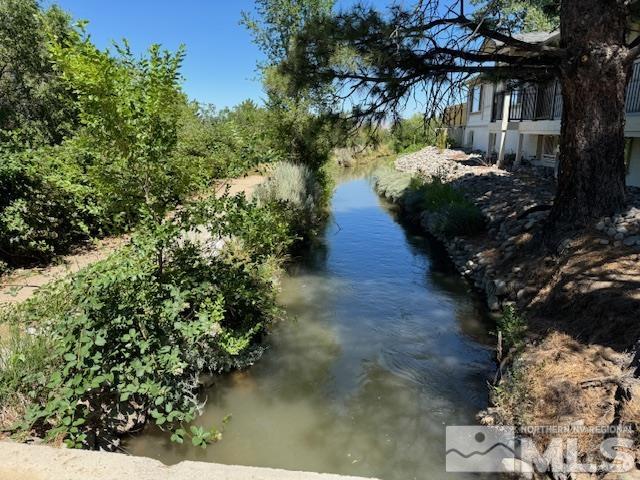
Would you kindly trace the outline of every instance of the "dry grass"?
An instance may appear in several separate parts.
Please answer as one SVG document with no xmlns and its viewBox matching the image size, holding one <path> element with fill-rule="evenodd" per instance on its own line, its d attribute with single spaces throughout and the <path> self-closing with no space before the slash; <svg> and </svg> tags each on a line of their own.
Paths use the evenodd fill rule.
<svg viewBox="0 0 640 480">
<path fill-rule="evenodd" d="M 24 418 L 26 411 L 26 406 L 29 404 L 28 399 L 21 395 L 22 399 L 12 403 L 9 405 L 0 405 L 0 439 L 7 436 L 4 432 L 6 432 L 13 428 L 13 426 Z"/>
<path fill-rule="evenodd" d="M 616 386 L 612 383 L 607 383 L 585 386 L 585 382 L 596 379 L 622 376 L 623 372 L 618 359 L 619 355 L 611 349 L 597 345 L 584 345 L 564 333 L 552 332 L 540 344 L 528 347 L 520 360 L 525 366 L 523 380 L 530 403 L 527 412 L 527 420 L 537 426 L 565 426 L 569 425 L 602 426 L 610 425 L 614 419 L 616 402 L 615 398 Z M 602 434 L 586 433 L 579 436 L 578 441 L 581 453 L 596 452 L 602 439 Z M 534 439 L 543 447 L 548 444 L 549 437 L 542 435 Z"/>
<path fill-rule="evenodd" d="M 640 387 L 636 386 L 633 390 L 631 399 L 623 405 L 621 412 L 621 417 L 624 423 L 629 424 L 633 424 L 640 428 Z"/>
</svg>

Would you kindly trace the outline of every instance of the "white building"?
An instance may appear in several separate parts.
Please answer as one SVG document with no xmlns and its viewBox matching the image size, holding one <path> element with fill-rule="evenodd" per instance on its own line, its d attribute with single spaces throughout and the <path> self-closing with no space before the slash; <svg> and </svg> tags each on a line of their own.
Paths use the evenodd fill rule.
<svg viewBox="0 0 640 480">
<path fill-rule="evenodd" d="M 485 152 L 500 159 L 510 155 L 517 164 L 523 160 L 557 170 L 558 155 L 559 151 L 560 119 L 562 115 L 562 98 L 558 82 L 554 81 L 544 84 L 532 84 L 507 90 L 504 83 L 494 84 L 479 77 L 469 83 L 469 92 L 467 104 L 467 113 L 463 146 Z M 635 63 L 633 70 L 633 75 L 628 87 L 626 113 L 625 135 L 627 139 L 627 185 L 640 187 L 640 63 Z M 550 43 L 558 40 L 559 33 L 534 32 L 521 35 L 523 41 Z M 484 49 L 489 49 L 499 47 L 492 41 L 486 43 Z"/>
</svg>

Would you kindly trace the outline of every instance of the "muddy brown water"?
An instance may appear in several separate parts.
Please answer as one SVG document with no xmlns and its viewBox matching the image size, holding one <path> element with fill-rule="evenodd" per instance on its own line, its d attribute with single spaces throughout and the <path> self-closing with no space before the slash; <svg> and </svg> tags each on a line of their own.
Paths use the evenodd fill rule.
<svg viewBox="0 0 640 480">
<path fill-rule="evenodd" d="M 197 423 L 204 426 L 219 425 L 224 416 L 232 414 L 221 441 L 204 449 L 170 443 L 167 433 L 151 430 L 128 441 L 127 448 L 132 454 L 152 457 L 169 464 L 190 460 L 378 477 L 390 480 L 460 478 L 445 472 L 445 426 L 475 424 L 474 415 L 487 404 L 487 381 L 492 374 L 491 325 L 481 299 L 457 274 L 441 246 L 401 223 L 391 206 L 375 194 L 367 172 L 341 176 L 332 201 L 332 217 L 320 242 L 295 264 L 289 276 L 284 280 L 281 297 L 291 320 L 276 326 L 268 340 L 269 348 L 262 359 L 249 370 L 222 376 L 207 393 L 207 406 Z"/>
</svg>

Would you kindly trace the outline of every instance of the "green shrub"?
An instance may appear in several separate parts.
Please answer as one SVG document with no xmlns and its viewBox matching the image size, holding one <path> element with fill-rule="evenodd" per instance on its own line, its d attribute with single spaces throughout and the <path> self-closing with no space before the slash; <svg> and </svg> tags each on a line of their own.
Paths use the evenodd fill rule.
<svg viewBox="0 0 640 480">
<path fill-rule="evenodd" d="M 439 213 L 438 219 L 435 223 L 434 227 L 436 232 L 448 238 L 459 236 L 469 236 L 477 234 L 483 231 L 485 227 L 484 217 L 478 207 L 469 202 L 465 202 L 453 203 L 442 208 Z"/>
<path fill-rule="evenodd" d="M 514 306 L 508 304 L 503 311 L 502 315 L 497 321 L 497 328 L 502 334 L 502 338 L 505 352 L 513 348 L 519 349 L 523 346 L 527 330 L 526 320 L 518 313 Z"/>
<path fill-rule="evenodd" d="M 449 144 L 448 135 L 448 130 L 445 128 L 440 128 L 437 132 L 435 139 L 435 146 L 441 151 L 447 148 L 448 148 Z"/>
<path fill-rule="evenodd" d="M 440 178 L 435 178 L 428 183 L 420 179 L 414 179 L 411 185 L 410 191 L 407 195 L 413 202 L 418 204 L 421 209 L 432 213 L 430 226 L 434 234 L 442 235 L 448 238 L 465 235 L 472 235 L 482 232 L 485 227 L 485 222 L 481 211 L 476 205 L 466 199 L 462 193 L 449 184 L 442 182 Z"/>
<path fill-rule="evenodd" d="M 83 30 L 75 32 L 77 39 L 71 45 L 54 43 L 51 50 L 55 63 L 67 85 L 75 92 L 81 126 L 76 141 L 92 152 L 94 161 L 87 171 L 108 215 L 118 217 L 119 226 L 126 227 L 133 225 L 143 216 L 150 215 L 159 220 L 194 188 L 195 181 L 190 170 L 183 167 L 172 154 L 177 142 L 178 123 L 184 99 L 180 86 L 180 69 L 185 54 L 182 46 L 175 54 L 161 49 L 159 45 L 152 45 L 145 56 L 139 58 L 132 53 L 126 41 L 116 46 L 117 56 L 113 56 L 108 50 L 102 51 L 92 44 L 89 37 Z"/>
<path fill-rule="evenodd" d="M 391 128 L 391 139 L 393 148 L 396 153 L 411 153 L 419 150 L 429 145 L 434 145 L 436 142 L 436 129 L 438 125 L 436 121 L 429 121 L 425 123 L 424 115 L 416 114 L 411 117 L 403 119 Z"/>
<path fill-rule="evenodd" d="M 95 233 L 101 216 L 95 195 L 69 149 L 56 147 L 24 152 L 19 154 L 0 153 L 0 257 L 12 264 L 33 262 L 47 259 Z"/>
<path fill-rule="evenodd" d="M 175 155 L 176 159 L 181 159 L 186 167 L 191 166 L 204 183 L 212 179 L 238 176 L 262 163 L 271 163 L 279 158 L 269 139 L 268 112 L 251 101 L 246 101 L 231 109 L 225 109 L 218 112 L 212 107 L 205 107 L 195 104 L 186 105 L 181 116 Z"/>
<path fill-rule="evenodd" d="M 391 167 L 379 167 L 372 174 L 372 178 L 375 184 L 376 190 L 378 193 L 396 202 L 403 198 L 409 191 L 412 183 L 412 177 L 410 174 L 398 171 Z"/>
<path fill-rule="evenodd" d="M 443 236 L 447 238 L 451 238 L 459 236 L 464 236 L 475 235 L 483 231 L 485 227 L 484 218 L 479 208 L 469 202 L 463 202 L 459 203 L 455 203 L 442 207 L 438 212 L 434 221 L 430 224 L 435 233 Z"/>
<path fill-rule="evenodd" d="M 288 217 L 298 235 L 304 237 L 317 225 L 321 217 L 321 212 L 323 197 L 322 185 L 319 181 L 318 175 L 305 165 L 295 164 L 288 162 L 279 162 L 274 165 L 267 181 L 258 186 L 253 195 L 260 205 L 280 205 L 284 212 L 288 212 Z"/>
<path fill-rule="evenodd" d="M 252 363 L 263 350 L 257 342 L 272 320 L 281 314 L 275 300 L 273 277 L 275 259 L 291 242 L 289 225 L 279 211 L 268 205 L 260 207 L 241 198 L 224 197 L 186 208 L 172 221 L 137 234 L 131 243 L 108 258 L 81 271 L 68 280 L 58 283 L 55 296 L 46 291 L 5 314 L 5 322 L 32 326 L 47 343 L 45 365 L 56 366 L 54 370 L 43 368 L 40 378 L 34 379 L 30 368 L 21 373 L 14 366 L 20 354 L 27 358 L 38 353 L 28 344 L 0 367 L 0 382 L 5 382 L 17 391 L 33 391 L 31 404 L 21 429 L 34 430 L 50 439 L 63 438 L 72 447 L 109 448 L 105 441 L 123 427 L 122 415 L 150 416 L 157 426 L 171 430 L 173 440 L 180 442 L 187 436 L 198 446 L 216 437 L 212 433 L 200 430 L 188 431 L 182 426 L 196 416 L 199 407 L 195 391 L 200 373 L 217 373 Z"/>
<path fill-rule="evenodd" d="M 7 423 L 7 418 L 21 418 L 28 409 L 41 402 L 46 401 L 47 390 L 46 385 L 60 363 L 50 363 L 50 354 L 53 344 L 50 337 L 46 335 L 34 335 L 26 332 L 17 326 L 0 325 L 6 333 L 0 336 L 0 430 L 9 429 L 14 425 Z"/>
<path fill-rule="evenodd" d="M 423 209 L 432 212 L 438 211 L 444 207 L 457 203 L 464 203 L 466 201 L 462 193 L 447 183 L 442 182 L 440 178 L 435 178 L 429 182 L 425 182 L 420 179 L 415 180 L 412 185 L 412 189 L 420 193 L 422 197 L 421 205 Z"/>
<path fill-rule="evenodd" d="M 372 176 L 378 193 L 401 205 L 408 211 L 426 211 L 430 213 L 429 222 L 429 228 L 433 234 L 449 238 L 462 235 L 472 235 L 482 232 L 485 227 L 484 218 L 479 208 L 465 198 L 463 194 L 458 190 L 436 178 L 429 182 L 407 173 L 400 172 L 390 167 L 382 167 L 375 170 Z"/>
</svg>

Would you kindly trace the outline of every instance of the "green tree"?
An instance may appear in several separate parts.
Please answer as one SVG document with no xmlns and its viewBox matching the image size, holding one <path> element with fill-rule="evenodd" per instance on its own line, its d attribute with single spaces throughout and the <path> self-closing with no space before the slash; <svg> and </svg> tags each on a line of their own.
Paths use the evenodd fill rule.
<svg viewBox="0 0 640 480">
<path fill-rule="evenodd" d="M 76 125 L 76 114 L 73 94 L 61 80 L 53 65 L 48 45 L 53 40 L 65 45 L 74 38 L 69 16 L 55 5 L 43 12 L 36 0 L 0 0 L 0 143 L 15 150 L 24 146 L 36 146 L 60 143 L 65 135 L 73 131 Z"/>
<path fill-rule="evenodd" d="M 244 11 L 242 22 L 252 33 L 254 40 L 266 57 L 264 62 L 259 63 L 267 96 L 267 109 L 270 114 L 271 136 L 285 159 L 297 163 L 305 163 L 316 169 L 325 161 L 331 146 L 328 133 L 332 128 L 316 108 L 320 105 L 318 92 L 300 89 L 293 89 L 291 79 L 277 68 L 289 55 L 294 47 L 295 39 L 307 23 L 329 16 L 336 0 L 256 0 L 256 17 Z"/>
<path fill-rule="evenodd" d="M 266 56 L 266 62 L 260 65 L 265 68 L 276 65 L 288 57 L 293 41 L 309 20 L 330 14 L 336 0 L 255 0 L 257 17 L 243 11 L 241 23 L 249 29 L 253 36 L 254 42 Z"/>
<path fill-rule="evenodd" d="M 185 99 L 180 87 L 180 69 L 184 54 L 183 47 L 175 54 L 162 50 L 159 45 L 151 46 L 146 57 L 135 58 L 126 42 L 116 48 L 118 56 L 114 57 L 107 51 L 99 51 L 86 36 L 79 32 L 79 40 L 70 46 L 57 44 L 52 47 L 54 57 L 64 79 L 77 95 L 77 102 L 82 129 L 76 140 L 95 154 L 95 162 L 88 171 L 103 201 L 109 205 L 108 211 L 115 216 L 118 223 L 131 224 L 142 214 L 150 214 L 157 221 L 161 220 L 166 211 L 193 188 L 193 179 L 172 154 L 177 142 L 178 122 Z"/>
<path fill-rule="evenodd" d="M 563 99 L 558 186 L 547 232 L 552 244 L 564 230 L 590 225 L 596 218 L 611 215 L 623 208 L 626 200 L 624 151 L 625 97 L 634 62 L 640 54 L 640 41 L 632 27 L 640 17 L 638 3 L 619 0 L 559 0 L 544 2 L 526 2 L 526 6 L 537 5 L 552 16 L 554 7 L 560 14 L 560 39 L 558 44 L 524 40 L 516 35 L 518 28 L 529 28 L 526 23 L 517 20 L 517 13 L 493 9 L 495 2 L 484 1 L 469 12 L 467 2 L 456 0 L 423 0 L 412 7 L 394 6 L 386 16 L 370 8 L 358 6 L 331 18 L 321 18 L 307 24 L 283 69 L 306 90 L 312 86 L 324 88 L 331 83 L 341 95 L 361 105 L 358 115 L 376 119 L 399 110 L 412 95 L 419 95 L 428 105 L 427 110 L 437 111 L 449 101 L 459 99 L 472 75 L 482 74 L 497 78 L 529 82 L 559 80 Z M 502 6 L 516 4 L 496 2 Z M 491 43 L 496 48 L 484 48 Z"/>
<path fill-rule="evenodd" d="M 532 32 L 536 31 L 549 32 L 559 28 L 559 4 L 558 0 L 497 0 L 490 2 L 483 0 L 472 0 L 472 4 L 478 7 L 476 14 L 476 18 L 489 18 L 494 20 L 494 26 L 516 32 Z"/>
</svg>

